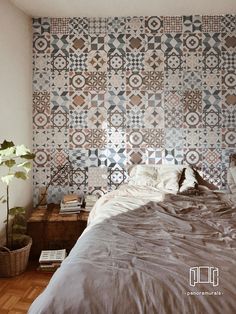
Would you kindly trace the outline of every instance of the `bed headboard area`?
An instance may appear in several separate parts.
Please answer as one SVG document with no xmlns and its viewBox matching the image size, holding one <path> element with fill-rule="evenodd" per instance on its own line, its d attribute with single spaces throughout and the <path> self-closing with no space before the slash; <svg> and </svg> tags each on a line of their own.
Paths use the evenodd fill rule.
<svg viewBox="0 0 236 314">
<path fill-rule="evenodd" d="M 236 64 L 235 60 L 236 20 L 235 15 L 224 15 L 206 16 L 196 15 L 192 16 L 166 16 L 95 18 L 33 18 L 33 146 L 36 156 L 33 170 L 34 202 L 37 203 L 39 188 L 51 183 L 48 192 L 48 202 L 59 203 L 61 195 L 81 189 L 86 192 L 102 194 L 115 188 L 127 180 L 126 165 L 142 163 L 147 164 L 189 164 L 200 170 L 206 180 L 221 188 L 226 187 L 226 174 L 230 161 L 236 153 Z"/>
</svg>

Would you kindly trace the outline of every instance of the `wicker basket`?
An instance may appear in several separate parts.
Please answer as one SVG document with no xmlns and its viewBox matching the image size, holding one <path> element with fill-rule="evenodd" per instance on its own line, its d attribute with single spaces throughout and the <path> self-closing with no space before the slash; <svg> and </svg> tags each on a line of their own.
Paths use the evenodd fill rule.
<svg viewBox="0 0 236 314">
<path fill-rule="evenodd" d="M 25 239 L 25 246 L 22 248 L 11 251 L 5 247 L 0 249 L 0 277 L 12 277 L 21 274 L 26 269 L 28 262 L 29 254 L 32 243 L 32 239 L 28 236 L 26 236 Z"/>
</svg>

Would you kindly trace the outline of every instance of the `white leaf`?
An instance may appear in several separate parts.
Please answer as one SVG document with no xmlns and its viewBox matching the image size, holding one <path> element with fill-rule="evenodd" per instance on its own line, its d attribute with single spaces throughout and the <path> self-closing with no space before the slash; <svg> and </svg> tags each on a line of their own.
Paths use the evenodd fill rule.
<svg viewBox="0 0 236 314">
<path fill-rule="evenodd" d="M 1 178 L 2 182 L 3 182 L 8 185 L 9 185 L 10 181 L 14 178 L 14 174 L 11 174 L 4 176 Z"/>
<path fill-rule="evenodd" d="M 19 156 L 24 155 L 30 152 L 29 148 L 28 150 L 24 145 L 17 145 L 16 148 L 16 156 Z"/>
<path fill-rule="evenodd" d="M 0 156 L 10 156 L 14 154 L 15 148 L 16 147 L 11 147 L 9 148 L 5 148 L 7 149 L 0 150 Z"/>
<path fill-rule="evenodd" d="M 23 167 L 24 170 L 28 173 L 31 169 L 31 162 L 27 161 L 24 162 L 19 164 L 18 163 L 17 167 Z"/>
</svg>

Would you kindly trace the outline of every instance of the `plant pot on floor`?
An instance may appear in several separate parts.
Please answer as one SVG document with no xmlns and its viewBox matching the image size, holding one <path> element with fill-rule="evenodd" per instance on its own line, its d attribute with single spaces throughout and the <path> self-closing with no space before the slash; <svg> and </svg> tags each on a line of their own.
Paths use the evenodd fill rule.
<svg viewBox="0 0 236 314">
<path fill-rule="evenodd" d="M 26 268 L 28 264 L 29 254 L 32 243 L 32 239 L 28 236 L 25 236 L 24 239 L 23 247 L 18 249 L 12 250 L 12 251 L 8 249 L 5 247 L 1 247 L 0 250 L 0 277 L 12 277 L 20 274 L 25 271 Z"/>
</svg>

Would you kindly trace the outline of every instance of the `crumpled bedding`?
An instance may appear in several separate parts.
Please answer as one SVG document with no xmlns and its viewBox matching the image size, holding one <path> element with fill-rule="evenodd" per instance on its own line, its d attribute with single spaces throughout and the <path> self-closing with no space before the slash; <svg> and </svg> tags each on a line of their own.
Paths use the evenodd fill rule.
<svg viewBox="0 0 236 314">
<path fill-rule="evenodd" d="M 198 314 L 235 313 L 236 305 L 235 299 L 236 287 L 236 212 L 235 203 L 226 202 L 223 196 L 205 189 L 197 196 L 188 196 L 165 194 L 153 188 L 124 186 L 120 189 L 107 194 L 98 201 L 90 215 L 89 224 L 62 265 L 56 272 L 44 292 L 34 301 L 29 310 L 30 314 L 44 313 L 67 314 L 81 313 L 122 314 L 155 313 Z M 197 283 L 194 287 L 190 285 L 189 271 L 191 267 L 198 266 L 218 267 L 219 272 L 219 286 L 214 286 L 210 283 Z"/>
</svg>

